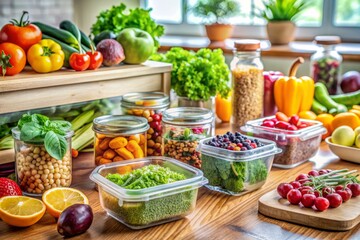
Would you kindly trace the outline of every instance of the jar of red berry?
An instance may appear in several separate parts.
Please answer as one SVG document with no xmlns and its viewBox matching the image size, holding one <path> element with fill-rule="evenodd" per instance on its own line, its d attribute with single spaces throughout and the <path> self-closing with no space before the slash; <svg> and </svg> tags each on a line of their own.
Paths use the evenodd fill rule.
<svg viewBox="0 0 360 240">
<path fill-rule="evenodd" d="M 162 128 L 161 124 L 162 116 L 162 112 L 168 108 L 170 104 L 169 96 L 161 92 L 144 92 L 140 93 L 132 93 L 126 94 L 122 97 L 121 106 L 123 113 L 127 115 L 132 115 L 144 117 L 147 119 L 150 126 L 149 130 L 147 132 L 147 156 L 161 156 L 162 152 Z"/>
<path fill-rule="evenodd" d="M 325 84 L 328 90 L 331 95 L 335 95 L 337 92 L 341 74 L 340 70 L 342 59 L 341 55 L 337 52 L 335 48 L 341 41 L 340 37 L 336 36 L 316 36 L 314 41 L 319 47 L 316 53 L 311 56 L 311 71 L 312 77 L 315 82 L 321 82 Z"/>
<path fill-rule="evenodd" d="M 196 151 L 196 149 L 200 140 L 211 136 L 212 134 L 214 116 L 212 111 L 204 108 L 186 107 L 181 107 L 177 108 L 172 108 L 164 111 L 162 120 L 163 132 L 163 156 L 171 157 L 191 165 L 200 169 L 201 165 L 200 153 Z"/>
</svg>

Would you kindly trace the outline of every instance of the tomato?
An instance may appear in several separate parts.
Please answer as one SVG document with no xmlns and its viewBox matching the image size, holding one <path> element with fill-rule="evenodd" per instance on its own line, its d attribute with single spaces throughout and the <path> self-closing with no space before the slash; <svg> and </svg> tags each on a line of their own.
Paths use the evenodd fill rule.
<svg viewBox="0 0 360 240">
<path fill-rule="evenodd" d="M 305 206 L 303 207 L 311 208 L 314 204 L 316 197 L 315 195 L 311 194 L 303 194 L 301 199 L 301 203 Z"/>
<path fill-rule="evenodd" d="M 72 53 L 69 59 L 69 63 L 72 68 L 77 71 L 81 71 L 85 70 L 89 67 L 90 63 L 90 56 L 86 54 L 76 53 Z"/>
<path fill-rule="evenodd" d="M 30 47 L 38 42 L 42 39 L 42 33 L 40 29 L 36 25 L 30 24 L 29 19 L 28 12 L 24 11 L 19 21 L 15 20 L 11 21 L 10 23 L 3 26 L 0 32 L 0 42 L 8 42 L 13 43 L 19 46 L 26 52 Z"/>
<path fill-rule="evenodd" d="M 337 192 L 342 198 L 343 202 L 345 202 L 349 200 L 351 198 L 352 194 L 351 190 L 347 187 L 341 190 L 336 190 L 336 194 Z"/>
<path fill-rule="evenodd" d="M 330 205 L 329 200 L 323 197 L 317 197 L 315 200 L 315 206 L 319 211 L 323 211 L 327 209 L 328 209 L 329 205 Z"/>
<path fill-rule="evenodd" d="M 278 185 L 277 190 L 278 194 L 283 198 L 286 199 L 287 197 L 288 192 L 293 189 L 293 186 L 290 184 L 286 183 L 282 183 Z"/>
<path fill-rule="evenodd" d="M 329 201 L 330 207 L 335 208 L 339 207 L 342 203 L 343 200 L 341 196 L 337 193 L 330 193 L 332 194 L 328 194 L 326 197 Z"/>
<path fill-rule="evenodd" d="M 300 191 L 296 189 L 293 189 L 289 191 L 287 195 L 287 198 L 290 203 L 294 205 L 298 205 L 300 203 L 302 196 L 301 192 Z"/>
<path fill-rule="evenodd" d="M 102 53 L 98 51 L 94 51 L 95 52 L 93 52 L 90 51 L 85 53 L 90 56 L 90 64 L 88 68 L 88 69 L 93 70 L 95 70 L 100 67 L 103 61 L 103 57 Z"/>
<path fill-rule="evenodd" d="M 24 68 L 26 64 L 26 55 L 23 49 L 20 47 L 12 43 L 3 43 L 1 44 L 0 45 L 0 66 L 2 69 L 2 75 L 5 76 L 12 76 L 17 74 L 21 72 Z"/>
<path fill-rule="evenodd" d="M 352 184 L 348 184 L 348 188 L 350 189 L 352 193 L 352 197 L 356 197 L 360 195 L 360 184 L 356 183 L 350 183 Z"/>
</svg>

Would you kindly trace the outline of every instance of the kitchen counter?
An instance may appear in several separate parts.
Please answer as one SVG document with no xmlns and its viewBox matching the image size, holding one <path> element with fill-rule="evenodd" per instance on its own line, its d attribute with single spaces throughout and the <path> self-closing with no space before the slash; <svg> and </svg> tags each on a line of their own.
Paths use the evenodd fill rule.
<svg viewBox="0 0 360 240">
<path fill-rule="evenodd" d="M 312 160 L 292 169 L 286 169 L 272 168 L 266 183 L 261 189 L 239 197 L 226 195 L 208 190 L 204 187 L 200 188 L 196 209 L 192 214 L 183 219 L 143 230 L 131 230 L 106 214 L 99 204 L 98 192 L 94 190 L 95 185 L 89 178 L 90 173 L 95 168 L 92 153 L 83 153 L 73 161 L 73 187 L 83 191 L 88 197 L 94 213 L 94 222 L 87 232 L 72 239 L 148 239 L 360 239 L 360 224 L 348 231 L 340 232 L 324 231 L 272 219 L 259 214 L 257 208 L 259 198 L 264 194 L 276 188 L 279 183 L 292 181 L 299 173 L 306 173 L 312 169 L 328 168 L 333 169 L 340 169 L 344 168 L 360 170 L 360 165 L 340 160 L 330 152 L 325 142 L 322 142 L 319 152 Z M 40 221 L 31 227 L 25 228 L 11 227 L 0 220 L 0 239 L 49 239 L 53 240 L 62 238 L 57 232 L 55 219 L 46 213 Z M 229 128 L 228 124 L 217 125 L 217 133 L 224 133 Z"/>
</svg>

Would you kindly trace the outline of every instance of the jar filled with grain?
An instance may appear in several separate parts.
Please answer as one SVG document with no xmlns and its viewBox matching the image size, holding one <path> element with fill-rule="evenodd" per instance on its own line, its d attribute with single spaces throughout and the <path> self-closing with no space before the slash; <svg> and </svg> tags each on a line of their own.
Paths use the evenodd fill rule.
<svg viewBox="0 0 360 240">
<path fill-rule="evenodd" d="M 20 140 L 20 129 L 17 127 L 12 130 L 12 135 L 14 139 L 16 175 L 17 182 L 19 185 L 24 195 L 39 197 L 47 190 L 56 187 L 68 187 L 71 185 L 72 177 L 72 166 L 71 143 L 71 138 L 73 134 L 73 131 L 68 131 L 65 136 L 66 142 L 66 151 L 62 159 L 57 159 L 51 156 L 47 151 L 43 140 L 39 140 L 35 142 L 27 142 Z"/>
<path fill-rule="evenodd" d="M 120 115 L 106 115 L 93 119 L 93 129 L 95 133 L 94 154 L 95 164 L 98 165 L 114 162 L 146 157 L 147 155 L 147 133 L 149 126 L 147 119 L 143 117 Z"/>
<path fill-rule="evenodd" d="M 162 125 L 161 127 L 162 113 L 163 111 L 169 108 L 170 103 L 169 96 L 161 92 L 143 92 L 141 93 L 132 93 L 126 94 L 122 97 L 121 106 L 123 114 L 129 115 L 133 115 L 142 117 L 146 118 L 150 126 L 147 132 L 147 156 L 162 156 Z"/>
<path fill-rule="evenodd" d="M 248 39 L 250 40 L 244 40 L 236 41 L 234 45 L 234 57 L 230 64 L 232 73 L 232 112 L 231 123 L 232 131 L 239 131 L 240 127 L 244 125 L 247 121 L 262 117 L 263 107 L 264 84 L 263 75 L 263 65 L 260 59 L 260 41 Z"/>
<path fill-rule="evenodd" d="M 174 158 L 198 168 L 201 168 L 201 164 L 200 153 L 196 151 L 197 146 L 200 140 L 211 136 L 214 122 L 214 116 L 212 111 L 204 108 L 188 107 L 180 107 L 176 108 L 167 109 L 163 114 L 162 124 L 163 128 L 163 156 Z"/>
</svg>

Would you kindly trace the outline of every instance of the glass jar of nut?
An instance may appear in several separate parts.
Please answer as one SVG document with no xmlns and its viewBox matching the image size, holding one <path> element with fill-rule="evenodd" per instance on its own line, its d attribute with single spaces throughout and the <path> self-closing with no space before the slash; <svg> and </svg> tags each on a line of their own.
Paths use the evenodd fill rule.
<svg viewBox="0 0 360 240">
<path fill-rule="evenodd" d="M 239 131 L 240 127 L 244 125 L 247 121 L 262 117 L 263 107 L 264 84 L 263 75 L 263 65 L 260 59 L 260 41 L 256 40 L 247 39 L 234 42 L 234 57 L 230 65 L 232 73 L 232 112 L 231 123 L 232 131 Z"/>
<path fill-rule="evenodd" d="M 71 138 L 73 134 L 73 131 L 68 131 L 65 136 L 66 142 L 66 151 L 62 159 L 57 159 L 53 157 L 48 153 L 42 140 L 35 142 L 27 142 L 20 140 L 20 132 L 18 127 L 11 129 L 15 144 L 15 156 L 16 176 L 17 182 L 22 190 L 23 194 L 30 196 L 37 197 L 42 195 L 42 193 L 51 188 L 58 187 L 68 187 L 71 185 L 72 177 L 72 167 L 71 144 Z"/>
<path fill-rule="evenodd" d="M 162 128 L 161 124 L 162 116 L 162 112 L 168 108 L 170 104 L 169 96 L 161 92 L 143 92 L 141 93 L 132 93 L 126 94 L 122 97 L 121 106 L 123 114 L 129 115 L 133 115 L 143 117 L 147 119 L 150 126 L 147 132 L 147 156 L 162 156 L 161 148 L 162 150 Z"/>
</svg>

